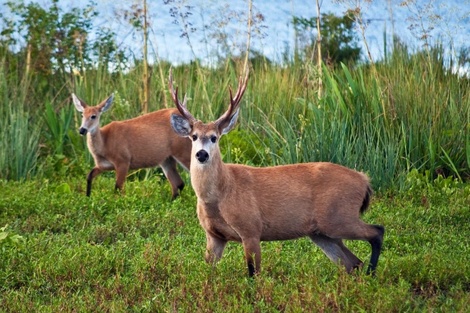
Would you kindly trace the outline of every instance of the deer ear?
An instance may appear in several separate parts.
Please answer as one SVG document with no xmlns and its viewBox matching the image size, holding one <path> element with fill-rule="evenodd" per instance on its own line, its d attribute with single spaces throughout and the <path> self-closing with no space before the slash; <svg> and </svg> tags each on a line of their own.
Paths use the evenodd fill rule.
<svg viewBox="0 0 470 313">
<path fill-rule="evenodd" d="M 221 135 L 224 135 L 231 131 L 234 127 L 237 121 L 239 112 L 239 109 L 237 109 L 231 117 L 228 123 L 228 125 L 226 122 L 222 122 L 219 126 L 219 131 Z"/>
<path fill-rule="evenodd" d="M 99 105 L 100 109 L 100 112 L 104 112 L 108 110 L 111 106 L 114 98 L 114 94 L 111 94 L 110 96 Z"/>
<path fill-rule="evenodd" d="M 72 97 L 73 103 L 76 108 L 79 112 L 83 112 L 86 106 L 86 104 L 81 101 L 74 93 L 72 93 Z"/>
<path fill-rule="evenodd" d="M 171 125 L 173 129 L 179 136 L 184 137 L 188 137 L 190 134 L 192 130 L 192 126 L 189 121 L 185 118 L 181 116 L 176 114 L 172 114 L 170 119 Z"/>
</svg>

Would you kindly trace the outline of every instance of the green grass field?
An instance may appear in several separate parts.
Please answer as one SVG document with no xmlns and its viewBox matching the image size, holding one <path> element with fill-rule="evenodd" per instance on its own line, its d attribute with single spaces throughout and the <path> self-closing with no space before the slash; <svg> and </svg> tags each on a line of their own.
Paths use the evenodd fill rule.
<svg viewBox="0 0 470 313">
<path fill-rule="evenodd" d="M 91 199 L 84 196 L 85 177 L 56 180 L 38 179 L 24 182 L 0 181 L 0 227 L 0 312 L 245 312 L 467 312 L 470 305 L 470 240 L 470 186 L 448 179 L 429 180 L 415 172 L 407 177 L 408 191 L 374 195 L 370 210 L 363 217 L 367 222 L 381 224 L 386 228 L 384 247 L 375 279 L 362 272 L 350 275 L 329 261 L 318 248 L 307 239 L 279 242 L 263 242 L 262 247 L 262 274 L 254 279 L 248 278 L 241 245 L 230 242 L 221 261 L 215 269 L 204 262 L 205 237 L 196 215 L 196 198 L 189 184 L 189 176 L 184 174 L 188 185 L 177 200 L 171 202 L 169 185 L 158 173 L 145 180 L 128 179 L 124 194 L 113 193 L 114 175 L 104 175 L 96 179 Z M 371 249 L 368 243 L 347 241 L 347 245 L 363 260 L 368 261 Z"/>
</svg>

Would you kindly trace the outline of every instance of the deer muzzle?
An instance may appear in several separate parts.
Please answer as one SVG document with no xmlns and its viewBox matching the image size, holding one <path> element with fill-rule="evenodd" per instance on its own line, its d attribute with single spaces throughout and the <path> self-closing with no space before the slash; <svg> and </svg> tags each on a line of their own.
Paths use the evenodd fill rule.
<svg viewBox="0 0 470 313">
<path fill-rule="evenodd" d="M 201 150 L 197 152 L 195 156 L 196 156 L 196 158 L 199 162 L 200 163 L 204 163 L 209 159 L 209 155 L 207 151 L 203 150 Z"/>
<path fill-rule="evenodd" d="M 86 135 L 87 133 L 87 129 L 83 127 L 82 126 L 79 130 L 80 135 Z"/>
</svg>

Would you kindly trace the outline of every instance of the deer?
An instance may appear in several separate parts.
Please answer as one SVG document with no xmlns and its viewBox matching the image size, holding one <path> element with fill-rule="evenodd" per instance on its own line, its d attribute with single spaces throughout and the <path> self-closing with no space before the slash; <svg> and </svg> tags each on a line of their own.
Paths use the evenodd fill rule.
<svg viewBox="0 0 470 313">
<path fill-rule="evenodd" d="M 100 128 L 100 116 L 110 108 L 114 98 L 113 94 L 95 106 L 88 105 L 74 94 L 72 94 L 73 103 L 76 109 L 82 113 L 82 121 L 79 130 L 81 136 L 87 135 L 87 146 L 94 159 L 95 165 L 87 176 L 87 184 L 86 195 L 90 198 L 93 179 L 102 172 L 115 170 L 116 174 L 115 190 L 122 191 L 129 170 L 160 166 L 171 186 L 172 194 L 172 200 L 176 198 L 185 185 L 177 170 L 178 163 L 189 172 L 190 164 L 191 141 L 175 134 L 170 125 L 170 117 L 174 114 L 178 114 L 178 110 L 174 108 L 157 110 L 131 119 L 120 121 L 114 121 Z"/>
<path fill-rule="evenodd" d="M 186 107 L 186 94 L 182 103 L 178 97 L 178 89 L 173 87 L 173 78 L 170 70 L 169 85 L 173 101 L 180 114 L 171 114 L 171 124 L 177 135 L 192 139 L 190 171 L 191 184 L 197 197 L 197 215 L 206 237 L 205 261 L 214 265 L 220 260 L 227 242 L 233 241 L 242 243 L 249 276 L 258 275 L 261 271 L 261 241 L 291 240 L 308 236 L 324 253 L 332 261 L 350 273 L 363 267 L 363 262 L 344 245 L 343 239 L 369 241 L 372 251 L 367 273 L 374 276 L 381 251 L 385 229 L 380 225 L 367 224 L 360 219 L 360 215 L 368 208 L 372 192 L 369 178 L 365 174 L 338 164 L 323 162 L 300 163 L 265 167 L 254 167 L 241 164 L 227 164 L 223 162 L 219 146 L 220 138 L 234 128 L 238 118 L 240 102 L 247 86 L 248 71 L 243 79 L 239 78 L 237 91 L 234 97 L 229 87 L 230 101 L 228 109 L 217 120 L 206 123 L 196 119 Z"/>
</svg>

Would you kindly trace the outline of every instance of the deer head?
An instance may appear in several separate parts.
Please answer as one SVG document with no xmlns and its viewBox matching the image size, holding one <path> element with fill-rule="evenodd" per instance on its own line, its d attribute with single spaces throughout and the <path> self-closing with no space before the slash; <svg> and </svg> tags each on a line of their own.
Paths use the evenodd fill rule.
<svg viewBox="0 0 470 313">
<path fill-rule="evenodd" d="M 79 129 L 79 133 L 82 135 L 86 135 L 89 131 L 92 134 L 98 130 L 100 126 L 100 115 L 111 107 L 113 100 L 114 95 L 113 94 L 96 106 L 88 106 L 85 102 L 80 99 L 74 94 L 72 94 L 73 101 L 74 105 L 78 111 L 82 113 L 82 123 Z"/>
<path fill-rule="evenodd" d="M 188 110 L 186 106 L 187 99 L 185 94 L 182 104 L 178 98 L 178 89 L 173 87 L 172 71 L 170 69 L 169 85 L 173 101 L 181 114 L 181 116 L 173 114 L 171 117 L 171 124 L 176 133 L 181 136 L 191 138 L 193 142 L 192 153 L 199 164 L 210 164 L 213 155 L 220 154 L 219 150 L 218 141 L 222 135 L 227 134 L 235 125 L 238 117 L 240 101 L 247 87 L 248 75 L 248 70 L 243 80 L 240 76 L 237 92 L 234 97 L 231 88 L 229 89 L 230 97 L 230 105 L 226 112 L 215 121 L 205 124 L 195 118 Z"/>
</svg>

